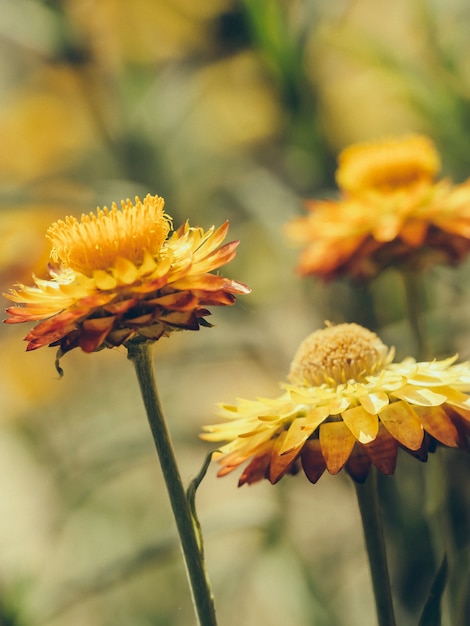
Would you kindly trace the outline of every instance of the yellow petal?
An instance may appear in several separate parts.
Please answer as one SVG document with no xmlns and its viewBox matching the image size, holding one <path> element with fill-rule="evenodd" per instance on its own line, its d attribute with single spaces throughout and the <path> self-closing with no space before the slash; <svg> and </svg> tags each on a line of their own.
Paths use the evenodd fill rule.
<svg viewBox="0 0 470 626">
<path fill-rule="evenodd" d="M 372 414 L 368 412 L 361 406 L 357 406 L 342 412 L 342 417 L 345 423 L 358 441 L 364 444 L 374 440 L 377 435 L 378 429 L 378 418 L 376 414 Z"/>
<path fill-rule="evenodd" d="M 305 419 L 306 421 L 306 427 L 311 428 L 314 430 L 330 415 L 329 406 L 321 406 L 310 410 L 307 414 Z"/>
<path fill-rule="evenodd" d="M 119 282 L 125 284 L 131 284 L 137 279 L 138 275 L 138 271 L 135 265 L 130 261 L 122 257 L 117 257 L 113 270 L 116 277 Z"/>
<path fill-rule="evenodd" d="M 319 435 L 321 450 L 328 470 L 330 474 L 335 474 L 339 472 L 347 461 L 354 446 L 355 440 L 354 436 L 344 422 L 327 422 L 321 425 Z"/>
<path fill-rule="evenodd" d="M 103 290 L 109 290 L 114 289 L 117 283 L 116 278 L 106 271 L 102 270 L 97 270 L 93 273 L 93 277 L 96 283 L 97 288 Z"/>
<path fill-rule="evenodd" d="M 343 397 L 339 397 L 329 402 L 329 411 L 331 415 L 339 415 L 343 411 L 347 409 L 351 402 L 350 399 Z"/>
<path fill-rule="evenodd" d="M 297 448 L 305 442 L 312 433 L 315 427 L 307 424 L 306 418 L 296 418 L 290 426 L 280 449 L 279 450 L 280 455 L 288 454 L 292 449 Z"/>
<path fill-rule="evenodd" d="M 361 405 L 368 413 L 373 414 L 378 414 L 380 410 L 387 406 L 389 402 L 389 396 L 384 392 L 379 391 L 374 393 L 370 393 L 359 397 L 358 399 Z"/>
<path fill-rule="evenodd" d="M 468 395 L 450 387 L 445 387 L 439 388 L 439 391 L 446 395 L 446 403 L 452 406 L 458 407 L 466 410 L 470 410 L 470 398 Z"/>
<path fill-rule="evenodd" d="M 144 255 L 144 258 L 141 265 L 140 266 L 139 271 L 140 269 L 140 274 L 143 275 L 149 274 L 155 269 L 156 265 L 156 263 L 153 257 L 150 253 L 146 251 Z"/>
<path fill-rule="evenodd" d="M 424 435 L 424 431 L 417 414 L 407 402 L 401 400 L 391 403 L 378 414 L 381 421 L 393 437 L 404 446 L 412 450 L 418 450 L 421 446 Z"/>
<path fill-rule="evenodd" d="M 406 385 L 405 387 L 393 392 L 393 395 L 412 404 L 420 406 L 438 406 L 446 402 L 447 396 L 436 392 L 426 388 L 418 387 L 411 385 Z"/>
</svg>

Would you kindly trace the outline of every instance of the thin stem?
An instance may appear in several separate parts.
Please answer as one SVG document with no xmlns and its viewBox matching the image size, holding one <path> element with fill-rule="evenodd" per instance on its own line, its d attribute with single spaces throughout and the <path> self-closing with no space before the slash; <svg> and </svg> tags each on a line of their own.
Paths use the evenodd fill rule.
<svg viewBox="0 0 470 626">
<path fill-rule="evenodd" d="M 379 626 L 396 626 L 390 584 L 381 514 L 379 504 L 377 486 L 377 478 L 375 470 L 371 471 L 364 485 L 355 483 L 357 497 L 361 516 L 373 586 Z"/>
<path fill-rule="evenodd" d="M 424 297 L 425 299 L 424 289 L 421 278 L 417 272 L 403 270 L 402 276 L 405 292 L 407 316 L 411 332 L 415 341 L 417 353 L 416 355 L 418 359 L 423 360 L 429 357 L 429 349 L 427 337 L 425 330 L 424 317 L 423 313 L 424 309 Z"/>
<path fill-rule="evenodd" d="M 180 475 L 171 440 L 162 411 L 157 389 L 151 354 L 151 344 L 146 343 L 129 346 L 128 357 L 134 365 L 153 437 L 177 526 L 198 622 L 199 626 L 217 626 L 215 610 L 209 581 L 205 569 L 203 549 L 197 521 L 192 515 Z"/>
</svg>

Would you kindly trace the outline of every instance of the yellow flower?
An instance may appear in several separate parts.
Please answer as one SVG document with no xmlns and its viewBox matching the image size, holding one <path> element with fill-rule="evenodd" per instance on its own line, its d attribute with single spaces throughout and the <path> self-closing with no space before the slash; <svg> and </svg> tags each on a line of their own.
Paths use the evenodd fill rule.
<svg viewBox="0 0 470 626">
<path fill-rule="evenodd" d="M 300 346 L 291 365 L 288 383 L 283 385 L 284 393 L 276 399 L 238 400 L 236 405 L 220 405 L 220 412 L 226 422 L 205 427 L 202 439 L 213 442 L 228 441 L 213 455 L 221 466 L 219 477 L 227 474 L 249 459 L 238 484 L 252 483 L 266 477 L 273 485 L 286 473 L 294 474 L 302 468 L 308 479 L 315 484 L 326 468 L 330 474 L 336 474 L 344 467 L 355 481 L 364 481 L 372 464 L 385 474 L 394 474 L 399 446 L 422 461 L 427 461 L 427 453 L 434 450 L 436 443 L 451 447 L 466 447 L 470 423 L 470 364 L 455 364 L 456 357 L 440 361 L 418 362 L 410 357 L 399 363 L 393 363 L 394 349 L 388 349 L 375 334 L 356 324 L 339 324 L 314 332 Z"/>
<path fill-rule="evenodd" d="M 349 147 L 340 154 L 336 177 L 341 193 L 339 200 L 306 201 L 308 215 L 292 220 L 286 227 L 287 236 L 304 246 L 297 269 L 301 275 L 316 275 L 326 280 L 345 275 L 357 279 L 369 279 L 388 266 L 401 264 L 416 268 L 439 263 L 458 263 L 470 252 L 470 179 L 459 185 L 454 185 L 448 180 L 435 180 L 440 164 L 439 155 L 430 140 L 422 136 L 413 136 L 374 143 L 359 144 Z"/>
<path fill-rule="evenodd" d="M 339 156 L 336 177 L 338 185 L 342 190 L 352 193 L 367 190 L 390 191 L 409 188 L 421 183 L 431 184 L 440 169 L 440 158 L 431 141 L 426 136 L 414 135 L 405 138 L 388 140 L 383 142 L 375 142 L 356 144 L 345 149 Z"/>
<path fill-rule="evenodd" d="M 77 347 L 87 352 L 143 340 L 156 340 L 178 329 L 198 330 L 201 325 L 209 325 L 204 318 L 211 313 L 205 307 L 211 305 L 232 305 L 236 294 L 249 293 L 249 288 L 241 283 L 210 273 L 234 258 L 238 241 L 220 246 L 228 231 L 228 222 L 217 229 L 191 228 L 187 222 L 173 233 L 171 218 L 164 213 L 164 201 L 161 197 L 147 195 L 143 201 L 136 197 L 135 202 L 121 202 L 121 210 L 113 203 L 111 209 L 105 208 L 81 217 L 80 221 L 71 216 L 56 222 L 49 228 L 47 235 L 52 244 L 49 280 L 34 278 L 34 286 L 19 285 L 5 296 L 19 305 L 8 309 L 7 323 L 40 321 L 25 338 L 28 342 L 27 351 L 47 345 L 59 347 L 59 355 Z"/>
</svg>

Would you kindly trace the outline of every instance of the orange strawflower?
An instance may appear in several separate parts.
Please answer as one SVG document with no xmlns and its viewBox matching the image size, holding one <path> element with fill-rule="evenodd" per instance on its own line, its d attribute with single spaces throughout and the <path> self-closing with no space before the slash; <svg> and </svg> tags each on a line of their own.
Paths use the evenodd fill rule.
<svg viewBox="0 0 470 626">
<path fill-rule="evenodd" d="M 164 211 L 164 199 L 149 195 L 142 200 L 121 202 L 121 210 L 114 204 L 81 217 L 80 221 L 71 216 L 56 222 L 48 229 L 47 236 L 52 244 L 49 281 L 34 277 L 34 286 L 20 285 L 6 294 L 7 298 L 20 305 L 7 309 L 9 316 L 5 323 L 40 321 L 26 336 L 28 351 L 48 345 L 59 347 L 59 356 L 77 347 L 90 352 L 135 341 L 156 340 L 179 329 L 198 330 L 201 325 L 210 325 L 204 318 L 210 314 L 206 307 L 213 305 L 233 305 L 236 294 L 247 294 L 250 290 L 245 284 L 210 273 L 233 259 L 236 253 L 237 241 L 221 245 L 228 231 L 228 221 L 217 229 L 191 228 L 187 222 L 172 233 L 172 220 Z"/>
<path fill-rule="evenodd" d="M 307 215 L 293 219 L 286 227 L 287 236 L 304 247 L 298 263 L 298 272 L 304 276 L 318 276 L 326 280 L 346 276 L 357 279 L 370 279 L 387 267 L 399 264 L 416 269 L 439 263 L 456 264 L 470 252 L 470 179 L 459 185 L 453 185 L 449 179 L 435 180 L 441 164 L 439 155 L 431 141 L 419 134 L 403 138 L 351 146 L 340 154 L 336 178 L 341 193 L 338 200 L 310 200 L 306 202 Z"/>
<path fill-rule="evenodd" d="M 355 481 L 364 481 L 372 464 L 386 475 L 394 474 L 398 447 L 423 461 L 427 461 L 427 453 L 434 450 L 436 443 L 451 447 L 466 447 L 470 424 L 470 369 L 469 363 L 455 364 L 456 357 L 440 361 L 418 363 L 410 357 L 399 363 L 393 363 L 394 350 L 386 347 L 375 334 L 356 324 L 339 324 L 314 332 L 300 346 L 290 368 L 289 383 L 283 384 L 284 393 L 276 399 L 238 400 L 235 405 L 220 405 L 220 412 L 226 422 L 205 427 L 202 439 L 213 442 L 229 441 L 213 454 L 221 466 L 218 476 L 224 476 L 249 460 L 238 485 L 250 484 L 266 477 L 273 485 L 286 473 L 295 474 L 302 468 L 308 479 L 315 484 L 325 470 L 335 475 L 344 467 Z"/>
</svg>

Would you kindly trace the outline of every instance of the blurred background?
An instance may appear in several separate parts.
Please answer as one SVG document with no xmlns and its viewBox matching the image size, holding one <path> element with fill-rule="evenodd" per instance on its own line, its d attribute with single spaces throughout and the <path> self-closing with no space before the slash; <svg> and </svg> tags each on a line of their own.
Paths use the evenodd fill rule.
<svg viewBox="0 0 470 626">
<path fill-rule="evenodd" d="M 230 239 L 241 239 L 238 256 L 222 273 L 250 284 L 253 292 L 225 310 L 213 308 L 214 329 L 177 334 L 155 345 L 155 361 L 160 390 L 185 482 L 197 474 L 210 447 L 196 438 L 203 424 L 215 422 L 215 403 L 241 397 L 277 395 L 299 342 L 326 320 L 359 322 L 371 326 L 402 358 L 413 351 L 402 289 L 392 269 L 378 278 L 367 292 L 344 279 L 327 285 L 295 275 L 297 251 L 285 238 L 282 227 L 292 217 L 303 213 L 303 199 L 335 194 L 336 154 L 352 142 L 417 132 L 428 134 L 442 153 L 443 173 L 460 183 L 470 175 L 470 6 L 463 0 L 208 0 L 0 0 L 0 279 L 2 291 L 45 270 L 49 252 L 44 231 L 54 219 L 148 193 L 162 195 L 176 226 L 185 220 L 205 228 L 231 220 Z M 131 365 L 123 348 L 94 354 L 70 353 L 62 362 L 65 378 L 56 376 L 53 348 L 24 354 L 26 326 L 0 327 L 0 626 L 189 626 L 194 618 L 170 509 Z M 237 473 L 220 480 L 212 466 L 197 493 L 198 509 L 205 536 L 207 562 L 221 626 L 375 626 L 375 611 L 354 488 L 346 475 L 324 476 L 315 487 L 302 476 L 284 478 L 275 488 L 266 481 L 237 490 Z M 469 624 L 470 524 L 469 457 L 461 451 L 439 450 L 426 465 L 400 455 L 395 477 L 380 481 L 398 624 L 415 624 L 445 550 L 453 557 L 443 617 L 444 626 Z M 470 358 L 469 263 L 456 268 L 435 268 L 426 275 L 426 323 L 434 356 Z"/>
</svg>

